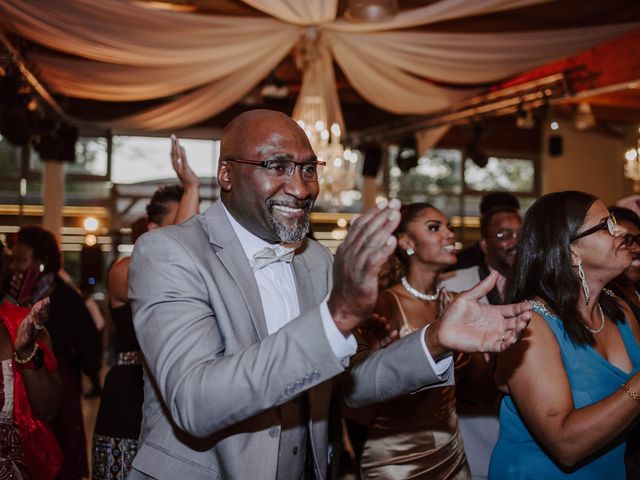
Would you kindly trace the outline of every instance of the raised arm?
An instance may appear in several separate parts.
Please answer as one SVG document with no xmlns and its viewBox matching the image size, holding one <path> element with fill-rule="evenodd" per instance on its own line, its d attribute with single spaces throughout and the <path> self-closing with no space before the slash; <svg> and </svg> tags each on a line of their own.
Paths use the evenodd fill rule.
<svg viewBox="0 0 640 480">
<path fill-rule="evenodd" d="M 563 363 L 559 346 L 549 326 L 542 317 L 535 313 L 522 341 L 498 357 L 498 379 L 506 382 L 508 390 L 525 422 L 535 438 L 540 442 L 554 459 L 569 468 L 611 442 L 631 424 L 640 412 L 640 406 L 622 388 L 600 401 L 579 409 L 575 408 L 571 388 Z M 627 385 L 635 392 L 640 392 L 640 374 L 635 374 Z"/>
<path fill-rule="evenodd" d="M 177 137 L 173 134 L 171 137 L 171 157 L 172 165 L 181 183 L 184 188 L 184 192 L 179 204 L 175 220 L 175 224 L 179 224 L 185 221 L 194 215 L 198 213 L 200 200 L 199 193 L 200 181 L 198 177 L 191 168 L 188 163 L 185 149 L 180 145 Z"/>
</svg>

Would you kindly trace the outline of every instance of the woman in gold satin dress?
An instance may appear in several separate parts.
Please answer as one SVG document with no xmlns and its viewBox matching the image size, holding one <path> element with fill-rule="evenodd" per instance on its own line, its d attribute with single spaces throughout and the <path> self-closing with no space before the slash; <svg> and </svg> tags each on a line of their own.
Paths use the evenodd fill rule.
<svg viewBox="0 0 640 480">
<path fill-rule="evenodd" d="M 361 474 L 363 479 L 431 479 L 471 479 L 456 415 L 455 386 L 425 390 L 376 405 L 362 453 Z M 379 296 L 376 313 L 385 316 L 401 337 L 413 331 L 421 329 L 434 321 L 449 300 L 449 295 L 438 282 L 439 275 L 447 267 L 455 263 L 454 236 L 447 219 L 439 210 L 427 203 L 414 203 L 401 207 L 402 220 L 395 234 L 399 240 L 396 255 L 405 267 L 406 274 L 401 281 L 382 291 Z"/>
</svg>

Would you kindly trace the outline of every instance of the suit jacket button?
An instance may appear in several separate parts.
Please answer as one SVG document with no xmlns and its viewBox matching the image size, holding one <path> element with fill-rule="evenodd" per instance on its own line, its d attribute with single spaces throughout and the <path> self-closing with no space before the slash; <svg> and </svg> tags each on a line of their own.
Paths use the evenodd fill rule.
<svg viewBox="0 0 640 480">
<path fill-rule="evenodd" d="M 286 396 L 290 396 L 292 395 L 294 391 L 293 386 L 290 385 L 285 388 L 285 392 L 284 392 Z"/>
<path fill-rule="evenodd" d="M 278 438 L 280 433 L 280 431 L 279 427 L 275 426 L 269 429 L 268 433 L 271 438 Z"/>
<path fill-rule="evenodd" d="M 318 380 L 321 376 L 320 372 L 317 370 L 313 370 L 311 378 L 314 380 Z"/>
</svg>

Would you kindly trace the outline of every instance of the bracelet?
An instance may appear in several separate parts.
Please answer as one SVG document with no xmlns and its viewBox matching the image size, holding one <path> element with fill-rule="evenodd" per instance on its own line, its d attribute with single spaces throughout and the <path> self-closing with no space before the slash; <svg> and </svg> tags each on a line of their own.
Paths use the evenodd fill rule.
<svg viewBox="0 0 640 480">
<path fill-rule="evenodd" d="M 16 350 L 14 353 L 14 359 L 17 364 L 23 365 L 28 363 L 32 361 L 36 354 L 38 350 L 38 345 L 34 343 L 34 346 L 32 351 L 29 356 L 25 359 L 23 359 L 19 358 L 18 353 Z"/>
<path fill-rule="evenodd" d="M 633 400 L 639 404 L 640 404 L 640 395 L 629 388 L 626 383 L 623 383 L 621 387 Z"/>
</svg>

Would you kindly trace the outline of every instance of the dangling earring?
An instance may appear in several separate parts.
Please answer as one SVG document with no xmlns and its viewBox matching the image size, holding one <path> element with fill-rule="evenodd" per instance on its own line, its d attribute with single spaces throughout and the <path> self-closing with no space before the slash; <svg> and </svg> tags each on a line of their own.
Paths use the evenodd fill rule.
<svg viewBox="0 0 640 480">
<path fill-rule="evenodd" d="M 44 272 L 45 265 L 42 263 L 40 263 L 39 266 L 39 272 L 42 273 Z"/>
<path fill-rule="evenodd" d="M 406 249 L 406 252 L 407 256 L 412 256 L 415 252 L 413 248 L 410 247 Z"/>
<path fill-rule="evenodd" d="M 584 271 L 583 269 L 581 260 L 578 260 L 577 268 L 578 270 L 578 275 L 580 279 L 585 299 L 586 305 L 590 304 L 589 303 L 590 297 L 590 293 L 588 284 L 586 280 Z"/>
</svg>

